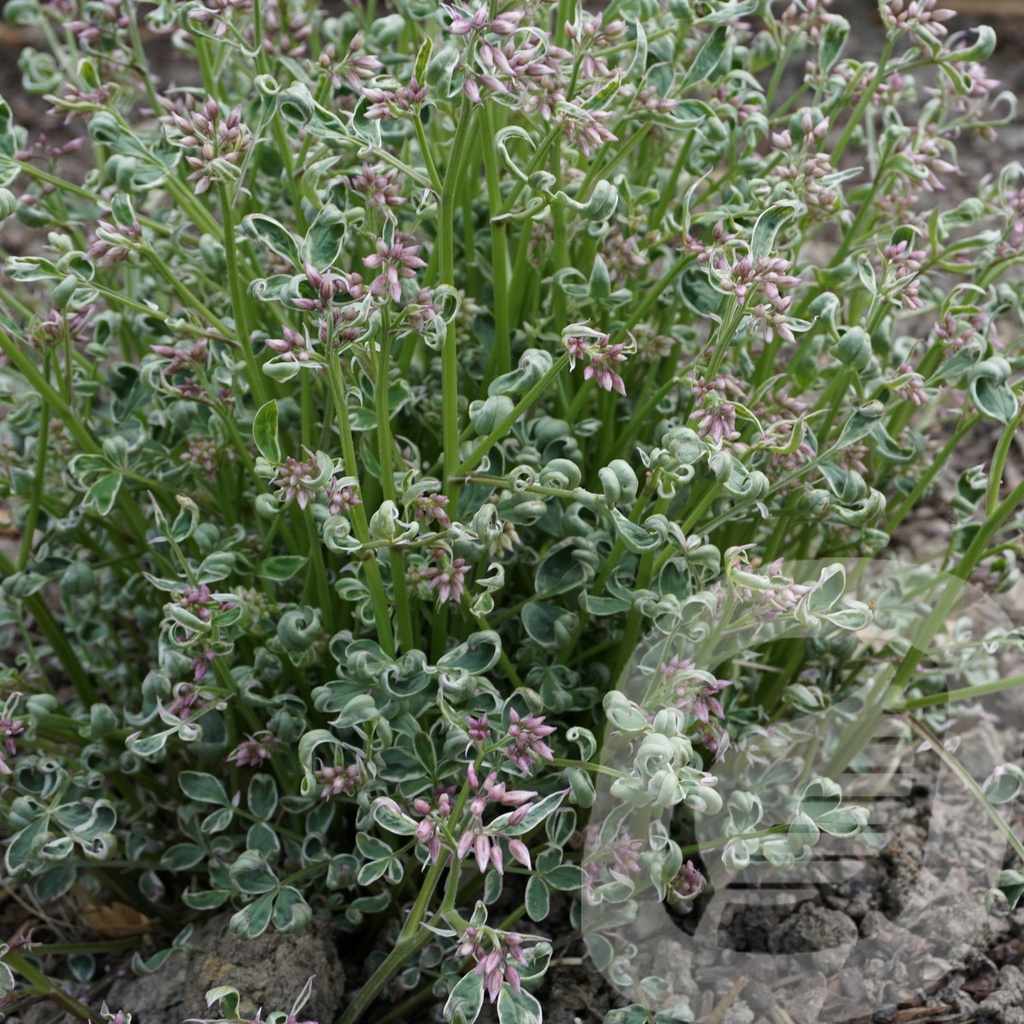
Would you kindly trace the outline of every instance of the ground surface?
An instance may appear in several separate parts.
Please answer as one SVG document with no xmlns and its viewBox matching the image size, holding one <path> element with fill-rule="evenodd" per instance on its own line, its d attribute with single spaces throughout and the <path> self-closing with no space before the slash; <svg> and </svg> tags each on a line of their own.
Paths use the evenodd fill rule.
<svg viewBox="0 0 1024 1024">
<path fill-rule="evenodd" d="M 755 907 L 738 901 L 720 915 L 714 942 L 704 948 L 680 938 L 696 928 L 694 921 L 661 919 L 641 946 L 640 961 L 668 975 L 677 993 L 688 996 L 701 1019 L 717 1024 L 816 1024 L 825 1021 L 871 1024 L 924 1021 L 934 1024 L 1024 1024 L 1024 913 L 1001 920 L 985 918 L 974 876 L 991 870 L 996 854 L 961 792 L 935 792 L 936 767 L 925 764 L 923 778 L 904 795 L 890 844 L 840 884 L 816 884 L 800 897 Z M 270 938 L 258 950 L 240 951 L 209 926 L 193 940 L 206 951 L 192 960 L 174 956 L 163 973 L 134 981 L 124 976 L 126 964 L 112 963 L 110 1006 L 134 1011 L 137 1024 L 178 1024 L 184 1016 L 202 1016 L 201 994 L 208 985 L 229 982 L 250 988 L 246 996 L 284 1010 L 313 969 L 320 975 L 315 1000 L 302 1015 L 330 1023 L 340 1003 L 347 975 L 350 987 L 360 983 L 365 952 L 323 934 Z M 584 967 L 579 943 L 560 948 L 541 995 L 549 1024 L 595 1024 L 622 1000 L 607 981 Z M 32 41 L 15 29 L 0 29 L 0 92 L 12 106 L 16 120 L 63 142 L 67 131 L 46 114 L 46 101 L 23 94 L 16 65 L 20 49 Z M 951 190 L 958 199 L 972 194 L 980 177 L 1009 161 L 1024 158 L 1024 120 L 1004 130 L 998 143 L 966 143 L 960 154 L 961 175 Z M 1016 709 L 1005 704 L 1000 724 L 981 723 L 960 751 L 978 756 L 971 773 L 981 779 L 996 760 L 1021 757 L 1020 735 L 1007 725 Z M 1008 88 L 1024 98 L 1024 25 L 1013 18 L 995 23 L 1002 42 L 988 69 Z M 868 3 L 846 0 L 835 5 L 856 26 L 849 48 L 866 60 L 879 51 L 879 32 Z M 939 501 L 931 514 L 923 510 L 905 530 L 904 543 L 917 549 L 943 543 L 947 526 Z M 958 452 L 956 471 L 986 461 L 993 441 L 981 432 Z M 192 70 L 157 47 L 159 73 L 168 81 L 191 82 Z M 0 936 L 24 923 L 25 911 L 12 900 L 0 903 Z M 8 252 L 32 247 L 32 234 L 14 226 L 1 236 Z M 36 1024 L 57 1024 L 69 1019 L 43 1004 L 24 1018 Z M 793 958 L 788 972 L 778 970 L 786 956 Z M 1019 477 L 1018 461 L 1008 472 Z"/>
</svg>

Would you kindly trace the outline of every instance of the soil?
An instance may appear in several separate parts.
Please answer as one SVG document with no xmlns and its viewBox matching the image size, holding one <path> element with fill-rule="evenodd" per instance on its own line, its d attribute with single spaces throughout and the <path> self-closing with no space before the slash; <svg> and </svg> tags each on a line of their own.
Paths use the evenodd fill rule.
<svg viewBox="0 0 1024 1024">
<path fill-rule="evenodd" d="M 911 787 L 889 844 L 842 882 L 813 884 L 770 905 L 739 898 L 713 915 L 711 898 L 701 900 L 704 916 L 715 928 L 702 927 L 701 910 L 687 918 L 661 918 L 639 944 L 638 965 L 667 976 L 676 995 L 688 997 L 698 1019 L 712 1024 L 813 1024 L 830 1021 L 852 1024 L 1024 1024 L 1024 910 L 999 919 L 987 916 L 975 879 L 1001 867 L 964 793 L 937 794 L 925 783 Z M 243 1006 L 287 1010 L 311 973 L 318 974 L 313 999 L 299 1016 L 329 1024 L 341 1009 L 347 977 L 350 990 L 362 984 L 364 957 L 347 936 L 332 936 L 315 926 L 301 936 L 268 935 L 247 949 L 220 935 L 224 921 L 218 918 L 193 935 L 192 944 L 205 950 L 191 959 L 176 953 L 159 974 L 133 980 L 124 962 L 111 964 L 109 1004 L 134 1013 L 136 1024 L 179 1024 L 183 1018 L 207 1016 L 201 993 L 211 985 L 231 983 L 243 990 Z M 628 1002 L 604 977 L 587 967 L 584 947 L 578 938 L 558 950 L 539 995 L 549 1024 L 599 1024 L 608 1011 Z M 47 101 L 22 92 L 16 56 L 29 41 L 18 29 L 0 30 L 0 93 L 12 104 L 15 120 L 64 143 L 70 131 L 46 113 Z M 1017 119 L 994 144 L 965 139 L 960 150 L 961 175 L 949 194 L 953 202 L 971 194 L 978 179 L 1024 152 L 1024 120 Z M 995 23 L 1001 42 L 987 69 L 1018 96 L 1024 96 L 1024 25 L 1012 18 Z M 856 26 L 847 49 L 867 60 L 879 52 L 879 26 L 868 0 L 842 0 L 833 6 Z M 1019 732 L 982 722 L 971 750 L 1012 761 L 1023 752 Z M 931 515 L 923 511 L 909 527 L 918 544 L 943 543 L 949 527 L 939 503 Z M 57 1024 L 73 1020 L 44 1002 L 26 1010 L 0 1007 L 0 1021 Z M 980 432 L 957 453 L 958 469 L 985 462 L 992 442 Z M 157 41 L 151 48 L 164 77 L 186 83 L 190 71 Z M 16 226 L 5 228 L 1 242 L 7 252 L 23 252 L 35 245 L 31 232 Z M 10 900 L 0 910 L 0 934 L 11 935 L 26 915 Z M 1009 804 L 1010 826 L 1022 834 L 1021 810 Z M 567 920 L 545 922 L 545 930 L 570 932 Z M 979 761 L 970 771 L 982 780 L 989 767 Z M 969 27 L 980 19 L 961 18 L 956 26 Z"/>
</svg>

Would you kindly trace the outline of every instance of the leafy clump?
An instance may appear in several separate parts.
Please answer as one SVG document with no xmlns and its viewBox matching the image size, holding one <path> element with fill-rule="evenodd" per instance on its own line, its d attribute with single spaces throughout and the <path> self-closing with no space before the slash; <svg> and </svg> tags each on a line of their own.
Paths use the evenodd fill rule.
<svg viewBox="0 0 1024 1024">
<path fill-rule="evenodd" d="M 999 687 L 1000 662 L 1022 639 L 1008 625 L 984 636 L 951 626 L 968 582 L 996 595 L 1015 581 L 1024 488 L 1004 488 L 1003 473 L 1020 419 L 1020 263 L 1024 254 L 1024 169 L 998 168 L 959 204 L 946 200 L 959 141 L 989 136 L 1016 113 L 980 63 L 993 51 L 990 30 L 948 34 L 949 11 L 883 0 L 884 48 L 876 63 L 844 58 L 848 22 L 826 0 L 612 0 L 599 14 L 562 0 L 467 6 L 400 0 L 328 17 L 318 4 L 282 0 L 10 0 L 4 14 L 49 42 L 50 53 L 25 49 L 20 68 L 64 124 L 58 144 L 30 136 L 0 101 L 0 202 L 4 216 L 36 230 L 32 245 L 4 262 L 8 286 L 0 299 L 0 487 L 20 540 L 0 559 L 0 801 L 6 875 L 43 906 L 79 885 L 162 921 L 169 945 L 135 970 L 158 969 L 195 914 L 231 908 L 231 929 L 243 937 L 302 928 L 314 914 L 370 949 L 365 974 L 343 1009 L 344 1024 L 374 1008 L 432 1005 L 451 1022 L 473 1022 L 487 999 L 504 1022 L 533 1021 L 554 945 L 583 932 L 589 961 L 635 1002 L 609 1019 L 686 1019 L 687 1003 L 672 980 L 642 975 L 635 945 L 618 943 L 645 893 L 683 911 L 729 879 L 808 864 L 822 835 L 873 837 L 868 815 L 836 782 L 885 717 L 895 722 L 903 749 L 938 738 L 948 707 Z M 939 565 L 865 571 L 941 482 L 958 473 L 947 552 Z M 85 1020 L 95 962 L 76 961 L 73 995 L 49 979 L 66 975 L 47 942 L 14 944 L 0 966 L 0 986 L 49 995 Z M 988 807 L 1018 795 L 1021 771 L 1003 769 L 975 794 Z M 183 83 L 156 76 L 144 43 L 173 48 Z M 955 463 L 964 438 L 988 430 L 987 463 Z M 1023 886 L 1007 871 L 990 903 L 1007 912 Z"/>
</svg>

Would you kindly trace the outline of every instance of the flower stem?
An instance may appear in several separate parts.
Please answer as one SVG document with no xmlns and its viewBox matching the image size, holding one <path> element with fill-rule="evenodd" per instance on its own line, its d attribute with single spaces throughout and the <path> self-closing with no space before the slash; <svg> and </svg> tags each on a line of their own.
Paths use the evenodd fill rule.
<svg viewBox="0 0 1024 1024">
<path fill-rule="evenodd" d="M 247 297 L 242 289 L 235 243 L 233 218 L 229 193 L 226 185 L 222 183 L 218 187 L 222 218 L 226 268 L 237 335 L 245 363 L 253 398 L 261 406 L 268 400 L 268 391 L 264 377 L 252 351 L 247 302 Z"/>
<path fill-rule="evenodd" d="M 463 157 L 472 120 L 472 102 L 464 96 L 452 146 L 451 157 L 445 172 L 438 213 L 439 283 L 443 286 L 455 287 L 454 257 L 454 221 L 458 187 L 463 175 Z M 459 474 L 458 386 L 457 329 L 454 317 L 448 324 L 442 352 L 443 457 L 445 493 L 450 499 L 456 498 L 452 477 Z M 453 507 L 458 501 L 452 500 Z"/>
<path fill-rule="evenodd" d="M 397 496 L 394 478 L 394 443 L 390 422 L 389 387 L 389 373 L 391 362 L 391 332 L 390 315 L 386 307 L 381 308 L 380 339 L 377 354 L 375 407 L 377 423 L 378 452 L 382 492 L 385 500 L 397 503 Z M 416 645 L 406 581 L 405 559 L 401 550 L 393 546 L 389 550 L 393 593 L 401 647 L 404 652 L 412 651 Z"/>
<path fill-rule="evenodd" d="M 358 464 L 349 416 L 344 384 L 339 356 L 333 351 L 329 351 L 326 359 L 328 384 L 331 392 L 341 438 L 345 473 L 359 479 Z M 371 552 L 366 556 L 364 563 L 380 645 L 391 658 L 396 651 L 387 596 L 375 554 Z M 351 508 L 350 515 L 356 537 L 361 544 L 368 545 L 370 541 L 368 525 L 363 504 L 357 504 Z M 358 489 L 363 493 L 361 484 Z"/>
</svg>

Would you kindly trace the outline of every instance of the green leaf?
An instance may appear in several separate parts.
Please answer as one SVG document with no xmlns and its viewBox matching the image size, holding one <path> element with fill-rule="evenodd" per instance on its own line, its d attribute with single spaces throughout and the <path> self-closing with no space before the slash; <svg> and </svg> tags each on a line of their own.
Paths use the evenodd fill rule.
<svg viewBox="0 0 1024 1024">
<path fill-rule="evenodd" d="M 481 973 L 473 971 L 460 979 L 452 989 L 443 1009 L 443 1015 L 448 1024 L 473 1024 L 480 1012 L 484 998 L 484 979 Z"/>
<path fill-rule="evenodd" d="M 229 869 L 229 876 L 232 882 L 241 892 L 249 894 L 261 894 L 276 889 L 279 883 L 275 874 L 269 866 L 261 853 L 248 850 L 241 852 Z"/>
<path fill-rule="evenodd" d="M 763 15 L 767 5 L 766 0 L 732 0 L 732 2 L 716 2 L 711 12 L 695 21 L 694 24 L 699 25 L 727 22 L 752 15 Z"/>
<path fill-rule="evenodd" d="M 262 456 L 269 462 L 276 464 L 283 461 L 282 453 L 278 437 L 278 405 L 276 400 L 271 400 L 262 406 L 257 412 L 254 418 L 252 427 L 253 439 Z"/>
<path fill-rule="evenodd" d="M 274 907 L 274 895 L 271 891 L 259 896 L 256 900 L 233 915 L 229 923 L 229 932 L 245 939 L 253 939 L 265 932 L 270 923 L 271 917 Z"/>
<path fill-rule="evenodd" d="M 312 918 L 313 914 L 312 909 L 298 889 L 292 886 L 286 886 L 281 891 L 274 902 L 273 915 L 273 923 L 276 930 L 286 935 L 300 930 L 306 926 Z"/>
<path fill-rule="evenodd" d="M 366 833 L 361 832 L 356 834 L 356 846 L 360 855 L 368 859 L 390 859 L 394 856 L 394 852 L 389 844 Z"/>
<path fill-rule="evenodd" d="M 447 671 L 462 670 L 472 675 L 482 675 L 489 671 L 498 661 L 501 653 L 501 639 L 495 631 L 481 631 L 471 634 L 466 641 L 440 657 L 437 663 L 438 668 Z"/>
<path fill-rule="evenodd" d="M 40 902 L 47 903 L 66 894 L 78 878 L 78 869 L 73 865 L 66 865 L 60 864 L 52 867 L 33 880 L 32 890 L 35 896 Z"/>
<path fill-rule="evenodd" d="M 202 911 L 217 909 L 223 905 L 232 894 L 230 890 L 221 889 L 193 893 L 188 891 L 182 894 L 182 901 L 191 909 Z"/>
<path fill-rule="evenodd" d="M 725 53 L 729 32 L 729 27 L 723 24 L 717 26 L 704 42 L 678 88 L 678 92 L 684 92 L 699 83 L 708 80 L 720 63 Z"/>
<path fill-rule="evenodd" d="M 46 834 L 47 818 L 41 817 L 27 825 L 15 835 L 7 849 L 4 859 L 8 871 L 12 874 L 19 868 L 31 864 L 33 860 L 33 853 L 37 844 Z"/>
<path fill-rule="evenodd" d="M 276 220 L 263 214 L 252 214 L 245 217 L 242 222 L 243 231 L 266 246 L 279 256 L 288 261 L 294 267 L 299 269 L 302 265 L 298 245 L 290 232 Z"/>
<path fill-rule="evenodd" d="M 206 855 L 202 848 L 192 843 L 178 843 L 165 850 L 160 860 L 160 867 L 174 871 L 184 871 L 196 866 L 203 861 Z"/>
<path fill-rule="evenodd" d="M 587 98 L 581 105 L 583 109 L 590 110 L 603 108 L 617 93 L 621 84 L 621 80 L 617 77 L 613 77 L 606 82 L 598 91 Z"/>
<path fill-rule="evenodd" d="M 261 562 L 256 574 L 259 578 L 266 581 L 281 582 L 289 580 L 307 564 L 308 560 L 306 556 L 275 556 Z"/>
<path fill-rule="evenodd" d="M 813 614 L 820 614 L 830 611 L 845 591 L 846 581 L 846 574 L 842 565 L 837 564 L 823 568 L 818 581 L 808 595 L 808 609 Z"/>
<path fill-rule="evenodd" d="M 280 842 L 275 831 L 266 822 L 258 822 L 251 825 L 246 835 L 246 849 L 259 854 L 266 858 L 276 857 L 280 850 Z"/>
<path fill-rule="evenodd" d="M 638 18 L 631 25 L 636 35 L 636 46 L 629 66 L 625 74 L 625 80 L 629 80 L 635 76 L 641 80 L 644 76 L 647 68 L 648 48 L 648 40 L 642 22 Z"/>
<path fill-rule="evenodd" d="M 365 143 L 372 147 L 380 147 L 382 142 L 381 123 L 379 119 L 371 119 L 366 116 L 366 111 L 370 104 L 368 99 L 364 96 L 357 103 L 352 112 L 350 122 L 352 132 Z"/>
<path fill-rule="evenodd" d="M 604 1024 L 649 1024 L 650 1018 L 648 1013 L 642 1005 L 634 1003 L 626 1007 L 612 1010 L 604 1016 Z"/>
<path fill-rule="evenodd" d="M 204 819 L 200 826 L 201 832 L 205 835 L 211 835 L 225 830 L 230 826 L 234 813 L 234 808 L 228 807 L 219 809 L 213 812 Z"/>
<path fill-rule="evenodd" d="M 341 251 L 346 229 L 345 215 L 337 206 L 329 203 L 320 210 L 309 228 L 300 248 L 300 256 L 303 262 L 307 261 L 318 270 L 325 271 L 334 265 Z"/>
<path fill-rule="evenodd" d="M 542 1024 L 543 1016 L 540 1004 L 536 998 L 524 990 L 517 992 L 506 982 L 502 982 L 497 1001 L 497 1007 L 499 1024 Z"/>
<path fill-rule="evenodd" d="M 272 818 L 278 803 L 278 793 L 276 781 L 269 775 L 260 773 L 253 776 L 249 782 L 248 797 L 248 805 L 250 810 L 255 816 L 264 821 Z"/>
<path fill-rule="evenodd" d="M 996 885 L 1006 896 L 1012 909 L 1016 908 L 1024 892 L 1024 875 L 1017 871 L 1009 869 L 1001 872 Z"/>
<path fill-rule="evenodd" d="M 814 817 L 814 823 L 823 831 L 833 836 L 848 837 L 855 835 L 867 825 L 868 819 L 868 810 L 862 807 L 853 806 L 838 808 L 825 812 Z"/>
<path fill-rule="evenodd" d="M 427 69 L 432 53 L 433 44 L 429 35 L 425 37 L 418 50 L 414 68 L 414 76 L 420 84 L 425 82 Z"/>
<path fill-rule="evenodd" d="M 156 973 L 166 961 L 176 951 L 173 947 L 168 947 L 157 952 L 144 960 L 138 952 L 134 952 L 131 963 L 131 969 L 134 976 L 141 977 Z"/>
<path fill-rule="evenodd" d="M 636 554 L 641 554 L 657 550 L 663 543 L 657 535 L 650 533 L 640 525 L 634 523 L 618 510 L 613 508 L 610 512 L 617 532 L 627 550 Z"/>
<path fill-rule="evenodd" d="M 525 904 L 528 916 L 535 922 L 543 921 L 547 917 L 550 910 L 550 894 L 544 879 L 538 874 L 532 874 L 527 883 L 525 894 Z"/>
<path fill-rule="evenodd" d="M 357 878 L 358 884 L 365 887 L 370 885 L 384 875 L 387 871 L 390 864 L 390 860 L 374 860 L 363 864 L 358 873 Z"/>
<path fill-rule="evenodd" d="M 970 381 L 970 394 L 975 405 L 981 415 L 1006 425 L 1016 414 L 1018 405 L 1017 399 L 1009 385 L 991 377 L 979 376 Z"/>
<path fill-rule="evenodd" d="M 822 73 L 827 74 L 840 56 L 850 30 L 850 23 L 840 15 L 832 14 L 819 37 L 819 57 L 818 62 Z"/>
<path fill-rule="evenodd" d="M 230 806 L 231 802 L 222 783 L 211 774 L 192 771 L 184 771 L 179 774 L 179 785 L 183 792 L 191 799 L 206 803 L 218 804 L 224 806 Z"/>
<path fill-rule="evenodd" d="M 1006 803 L 1016 799 L 1024 786 L 1024 770 L 1014 764 L 1004 764 L 984 783 L 984 792 L 989 801 L 994 804 Z"/>
<path fill-rule="evenodd" d="M 878 402 L 876 408 L 874 404 L 854 412 L 847 420 L 832 450 L 838 451 L 856 443 L 870 434 L 878 424 L 882 410 Z"/>
<path fill-rule="evenodd" d="M 525 817 L 517 825 L 509 825 L 508 821 L 515 812 L 510 812 L 495 819 L 491 824 L 494 829 L 501 831 L 503 835 L 514 837 L 525 835 L 542 822 L 559 808 L 568 791 L 562 790 L 550 794 L 531 805 Z"/>
<path fill-rule="evenodd" d="M 522 623 L 530 638 L 544 646 L 555 646 L 564 640 L 568 641 L 577 620 L 575 615 L 556 605 L 533 600 L 524 605 L 521 614 Z"/>
<path fill-rule="evenodd" d="M 84 497 L 83 503 L 85 507 L 94 509 L 99 516 L 106 516 L 110 514 L 116 500 L 122 481 L 120 473 L 112 472 L 104 475 L 91 486 Z"/>
<path fill-rule="evenodd" d="M 590 615 L 599 616 L 613 615 L 628 611 L 632 606 L 630 602 L 623 599 L 612 597 L 594 597 L 584 591 L 580 596 L 580 607 Z"/>
<path fill-rule="evenodd" d="M 809 815 L 812 819 L 816 820 L 817 816 L 838 807 L 841 800 L 841 788 L 831 780 L 824 777 L 813 781 L 807 785 L 801 798 L 800 811 Z"/>
<path fill-rule="evenodd" d="M 13 118 L 11 108 L 6 101 L 0 98 L 0 155 L 12 160 L 17 150 L 16 138 L 13 128 Z"/>
<path fill-rule="evenodd" d="M 372 809 L 372 815 L 375 822 L 388 831 L 398 835 L 414 835 L 417 828 L 417 823 L 402 813 L 395 802 L 388 798 L 379 798 L 374 803 Z"/>
<path fill-rule="evenodd" d="M 348 141 L 348 135 L 342 122 L 339 118 L 316 102 L 309 90 L 303 83 L 296 82 L 278 94 L 278 108 L 283 118 L 290 123 L 304 129 L 310 134 L 320 138 L 341 139 Z"/>
<path fill-rule="evenodd" d="M 561 543 L 546 554 L 537 567 L 535 579 L 537 593 L 552 596 L 572 590 L 583 585 L 587 577 L 586 571 L 580 560 L 574 554 L 579 550 L 574 541 L 567 541 Z"/>
<path fill-rule="evenodd" d="M 13 974 L 8 966 L 0 960 L 0 1000 L 4 999 L 14 991 L 15 981 Z"/>
<path fill-rule="evenodd" d="M 981 353 L 978 349 L 969 346 L 960 350 L 946 360 L 924 384 L 931 386 L 960 376 L 973 368 L 981 357 Z"/>
<path fill-rule="evenodd" d="M 712 285 L 705 271 L 696 266 L 690 266 L 679 275 L 677 290 L 682 301 L 690 310 L 700 316 L 708 316 L 717 312 L 725 298 Z"/>
<path fill-rule="evenodd" d="M 799 812 L 790 826 L 787 835 L 787 840 L 791 848 L 798 851 L 806 847 L 813 847 L 817 843 L 820 836 L 820 830 L 806 813 Z"/>
<path fill-rule="evenodd" d="M 751 245 L 751 255 L 756 258 L 761 257 L 767 257 L 773 249 L 776 236 L 781 225 L 794 215 L 794 211 L 798 204 L 794 201 L 786 201 L 775 204 L 763 212 L 756 220 L 753 231 Z"/>
</svg>

